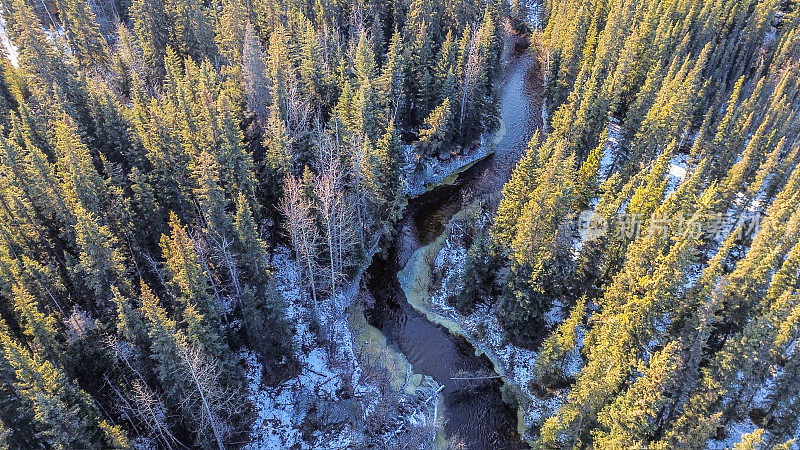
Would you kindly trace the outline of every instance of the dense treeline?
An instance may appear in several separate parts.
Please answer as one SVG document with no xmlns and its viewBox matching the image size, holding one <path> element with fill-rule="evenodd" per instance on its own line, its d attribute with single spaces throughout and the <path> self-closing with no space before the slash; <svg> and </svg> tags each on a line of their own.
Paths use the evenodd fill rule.
<svg viewBox="0 0 800 450">
<path fill-rule="evenodd" d="M 221 447 L 246 442 L 249 416 L 239 352 L 245 346 L 256 353 L 270 381 L 292 374 L 291 330 L 269 265 L 271 249 L 282 243 L 292 246 L 315 301 L 336 295 L 381 234 L 398 216 L 403 190 L 401 171 L 455 145 L 467 146 L 496 122 L 494 86 L 499 64 L 499 17 L 504 6 L 492 1 L 401 1 L 155 0 L 57 1 L 3 0 L 2 17 L 18 55 L 14 65 L 5 61 L 0 77 L 0 365 L 1 445 L 16 448 Z"/>
<path fill-rule="evenodd" d="M 704 448 L 709 439 L 724 438 L 726 426 L 749 421 L 761 429 L 746 438 L 748 445 L 777 445 L 797 435 L 800 415 L 798 257 L 800 250 L 800 167 L 798 73 L 800 53 L 800 16 L 794 0 L 708 1 L 549 0 L 544 4 L 544 27 L 537 46 L 546 77 L 546 101 L 551 114 L 547 133 L 535 136 L 505 189 L 487 242 L 480 241 L 470 250 L 467 265 L 486 261 L 495 275 L 489 277 L 501 292 L 499 304 L 504 326 L 515 341 L 539 348 L 535 382 L 545 390 L 569 387 L 566 402 L 535 431 L 543 448 Z M 605 233 L 595 239 L 577 239 L 574 225 L 580 210 L 594 209 L 596 223 L 608 225 Z M 552 309 L 563 321 L 549 335 L 544 331 L 545 317 Z M 568 370 L 574 355 L 579 355 L 580 369 Z"/>
</svg>

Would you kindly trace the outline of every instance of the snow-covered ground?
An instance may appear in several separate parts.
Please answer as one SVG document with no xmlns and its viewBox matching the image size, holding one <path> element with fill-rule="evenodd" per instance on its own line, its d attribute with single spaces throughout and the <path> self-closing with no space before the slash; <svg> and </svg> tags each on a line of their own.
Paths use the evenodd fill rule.
<svg viewBox="0 0 800 450">
<path fill-rule="evenodd" d="M 446 240 L 444 245 L 437 255 L 434 268 L 443 275 L 441 286 L 431 294 L 430 303 L 435 312 L 459 324 L 461 330 L 478 351 L 485 353 L 494 363 L 499 373 L 504 376 L 506 382 L 514 384 L 524 395 L 520 402 L 523 407 L 523 416 L 526 429 L 538 426 L 562 404 L 565 399 L 564 393 L 556 395 L 548 399 L 541 399 L 531 390 L 534 377 L 533 368 L 537 352 L 514 345 L 504 338 L 504 331 L 495 312 L 485 304 L 479 304 L 471 314 L 466 316 L 462 315 L 445 301 L 450 294 L 462 290 L 464 281 L 463 270 L 467 250 L 459 245 L 460 236 L 451 236 Z M 569 364 L 577 371 L 578 364 Z"/>
<path fill-rule="evenodd" d="M 248 367 L 248 397 L 255 407 L 255 419 L 247 449 L 297 448 L 316 448 L 335 449 L 364 447 L 377 444 L 396 445 L 410 435 L 417 440 L 420 436 L 432 441 L 439 426 L 435 417 L 439 386 L 429 377 L 414 376 L 409 365 L 405 383 L 396 389 L 399 399 L 395 410 L 386 412 L 379 403 L 384 397 L 378 385 L 365 378 L 354 345 L 353 331 L 344 312 L 358 293 L 360 275 L 334 299 L 324 299 L 316 309 L 304 285 L 300 268 L 287 249 L 279 247 L 272 258 L 277 288 L 287 302 L 286 315 L 293 327 L 293 344 L 300 369 L 297 375 L 276 386 L 265 386 L 262 382 L 262 367 L 254 354 L 247 352 L 242 355 Z M 314 315 L 333 344 L 322 344 L 312 328 Z M 371 421 L 382 421 L 384 429 L 370 435 L 366 430 Z"/>
<path fill-rule="evenodd" d="M 357 448 L 371 445 L 386 448 L 399 446 L 404 432 L 418 442 L 418 435 L 432 436 L 441 426 L 436 417 L 440 388 L 432 379 L 413 374 L 410 364 L 403 385 L 399 390 L 401 398 L 396 409 L 385 422 L 390 425 L 377 436 L 367 436 L 365 429 L 381 398 L 379 389 L 368 380 L 359 364 L 358 352 L 364 351 L 363 347 L 354 348 L 359 330 L 352 329 L 345 311 L 351 307 L 358 293 L 361 273 L 336 298 L 323 300 L 315 308 L 303 282 L 302 271 L 287 249 L 281 247 L 273 254 L 272 261 L 278 288 L 287 303 L 287 318 L 294 327 L 293 342 L 297 360 L 300 366 L 299 374 L 276 386 L 263 386 L 261 380 L 262 368 L 253 354 L 243 354 L 248 366 L 249 396 L 255 406 L 256 416 L 248 448 Z M 423 193 L 432 186 L 447 182 L 472 164 L 488 156 L 493 146 L 490 133 L 482 138 L 478 145 L 442 160 L 433 157 L 418 162 L 410 145 L 404 151 L 405 162 L 401 170 L 406 195 L 415 196 Z M 477 347 L 502 365 L 501 370 L 526 390 L 535 353 L 503 343 L 501 326 L 493 315 L 486 311 L 483 326 L 478 312 L 467 318 L 463 329 L 477 337 L 476 328 L 486 326 L 489 338 L 486 343 Z M 526 425 L 537 419 L 535 411 L 553 410 L 559 402 L 551 400 L 537 407 L 526 407 Z M 323 346 L 311 328 L 315 314 L 323 330 L 330 330 L 328 336 L 334 345 Z M 531 2 L 531 14 L 538 22 L 540 2 Z M 449 258 L 456 254 L 461 268 L 465 249 L 454 249 L 453 255 L 442 255 Z M 408 383 L 412 378 L 416 388 L 408 390 Z M 368 252 L 370 256 L 377 251 L 377 245 Z"/>
<path fill-rule="evenodd" d="M 687 175 L 690 169 L 689 164 L 689 156 L 685 154 L 681 153 L 671 158 L 666 176 L 667 180 L 667 185 L 665 191 L 665 197 L 670 195 L 673 192 L 687 179 Z"/>
<path fill-rule="evenodd" d="M 288 319 L 294 326 L 293 343 L 301 369 L 298 375 L 274 387 L 261 386 L 261 366 L 252 354 L 247 355 L 250 400 L 254 403 L 257 415 L 248 448 L 262 448 L 317 447 L 312 443 L 303 440 L 302 428 L 312 406 L 325 402 L 332 405 L 341 403 L 342 408 L 361 406 L 342 398 L 340 394 L 345 380 L 351 380 L 355 393 L 369 391 L 369 386 L 359 385 L 360 369 L 352 353 L 352 344 L 347 326 L 333 314 L 319 314 L 319 320 L 334 326 L 337 351 L 333 355 L 323 347 L 318 345 L 311 329 L 312 312 L 309 307 L 311 300 L 303 285 L 300 269 L 286 249 L 278 249 L 272 259 L 278 289 L 287 302 L 286 314 Z M 343 417 L 330 417 L 330 426 L 320 427 L 312 433 L 314 441 L 328 448 L 346 448 L 364 437 L 354 430 L 344 414 L 339 414 Z"/>
<path fill-rule="evenodd" d="M 466 280 L 464 272 L 467 250 L 461 244 L 461 231 L 450 229 L 451 233 L 447 233 L 427 246 L 420 248 L 398 276 L 410 304 L 421 311 L 431 320 L 448 328 L 451 332 L 465 336 L 478 352 L 486 354 L 495 365 L 495 371 L 504 377 L 505 382 L 518 388 L 522 416 L 526 429 L 535 429 L 564 402 L 566 392 L 558 392 L 546 399 L 539 398 L 533 391 L 535 387 L 532 383 L 534 375 L 532 370 L 537 352 L 516 346 L 504 339 L 504 332 L 496 314 L 489 306 L 480 303 L 470 315 L 463 315 L 445 301 L 450 296 L 461 291 Z M 432 267 L 427 266 L 423 252 L 434 252 L 435 258 Z M 432 275 L 424 271 L 435 272 L 436 283 L 415 283 L 408 280 L 428 280 Z M 577 358 L 569 364 L 571 372 L 577 373 L 581 363 Z M 480 219 L 478 226 L 486 226 L 490 217 L 486 215 Z"/>
<path fill-rule="evenodd" d="M 756 430 L 758 427 L 749 420 L 735 423 L 728 426 L 728 430 L 727 437 L 722 440 L 717 440 L 713 439 L 708 442 L 707 449 L 710 450 L 720 450 L 733 449 L 735 444 L 741 442 L 743 436 Z"/>
<path fill-rule="evenodd" d="M 622 132 L 620 123 L 616 118 L 612 118 L 607 127 L 607 139 L 606 144 L 603 149 L 603 153 L 600 161 L 598 173 L 598 180 L 605 181 L 612 173 L 615 168 L 614 166 L 619 154 L 621 147 Z"/>
<path fill-rule="evenodd" d="M 6 29 L 6 23 L 4 18 L 0 14 L 0 44 L 7 57 L 11 63 L 15 67 L 19 66 L 18 56 L 18 52 L 17 47 L 13 44 L 8 35 Z"/>
<path fill-rule="evenodd" d="M 383 420 L 393 426 L 376 436 L 367 436 L 365 426 L 378 406 L 381 396 L 377 386 L 362 378 L 362 370 L 354 343 L 356 330 L 352 330 L 346 313 L 359 293 L 360 280 L 365 268 L 334 298 L 321 299 L 318 305 L 314 306 L 309 291 L 304 285 L 302 271 L 287 248 L 278 248 L 272 256 L 271 263 L 274 269 L 277 288 L 286 302 L 286 315 L 293 328 L 293 345 L 300 368 L 299 374 L 276 386 L 264 386 L 262 382 L 262 367 L 252 353 L 242 355 L 248 367 L 248 395 L 255 407 L 256 417 L 247 448 L 324 448 L 329 449 L 361 447 L 377 443 L 394 446 L 403 438 L 403 434 L 433 436 L 440 427 L 435 414 L 439 387 L 432 379 L 409 373 L 398 393 L 401 397 L 396 410 Z M 426 162 L 424 171 L 414 171 L 413 161 L 408 160 L 404 175 L 407 195 L 414 195 L 424 192 L 428 185 L 439 183 L 488 154 L 484 145 L 443 162 Z M 311 329 L 315 317 L 332 344 L 323 345 Z M 378 237 L 368 253 L 370 259 L 378 250 Z M 414 389 L 407 388 L 413 378 Z"/>
<path fill-rule="evenodd" d="M 404 153 L 404 164 L 401 170 L 405 183 L 405 193 L 412 197 L 422 194 L 430 187 L 441 183 L 447 178 L 452 176 L 471 164 L 489 155 L 489 144 L 482 138 L 480 143 L 477 147 L 465 151 L 459 155 L 455 155 L 444 161 L 427 157 L 420 163 L 415 160 L 415 153 L 411 145 L 406 146 Z"/>
</svg>

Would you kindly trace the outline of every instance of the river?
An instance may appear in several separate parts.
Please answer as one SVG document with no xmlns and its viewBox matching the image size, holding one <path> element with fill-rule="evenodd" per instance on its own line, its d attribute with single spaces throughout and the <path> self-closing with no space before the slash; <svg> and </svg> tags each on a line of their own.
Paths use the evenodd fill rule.
<svg viewBox="0 0 800 450">
<path fill-rule="evenodd" d="M 476 381 L 450 379 L 474 375 L 494 375 L 492 362 L 486 356 L 476 356 L 474 347 L 462 337 L 451 334 L 443 327 L 429 321 L 407 302 L 397 276 L 415 250 L 431 242 L 442 233 L 451 217 L 477 195 L 497 195 L 541 120 L 540 78 L 534 58 L 522 48 L 516 48 L 505 57 L 499 108 L 501 125 L 492 138 L 495 153 L 461 173 L 453 184 L 440 186 L 410 200 L 398 227 L 394 242 L 384 256 L 377 255 L 367 271 L 366 286 L 376 303 L 367 313 L 367 320 L 385 335 L 389 344 L 404 354 L 413 367 L 414 372 L 431 376 L 443 387 L 445 430 L 446 435 L 472 449 L 505 449 L 526 448 L 517 431 L 517 411 L 502 400 L 502 380 L 492 379 Z"/>
</svg>

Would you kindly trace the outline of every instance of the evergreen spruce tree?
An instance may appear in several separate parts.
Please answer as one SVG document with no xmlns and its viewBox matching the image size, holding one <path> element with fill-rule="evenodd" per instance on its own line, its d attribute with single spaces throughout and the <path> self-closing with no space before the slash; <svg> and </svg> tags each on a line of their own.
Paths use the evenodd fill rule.
<svg viewBox="0 0 800 450">
<path fill-rule="evenodd" d="M 164 60 L 169 42 L 170 24 L 163 0 L 131 0 L 130 14 L 133 24 L 133 30 L 141 47 L 143 59 L 152 83 L 164 76 Z"/>
<path fill-rule="evenodd" d="M 650 357 L 647 368 L 642 371 L 642 376 L 634 381 L 624 394 L 620 395 L 613 403 L 600 412 L 598 420 L 605 429 L 594 436 L 594 443 L 598 446 L 627 447 L 643 445 L 654 437 L 660 429 L 665 407 L 672 401 L 670 395 L 678 381 L 681 346 L 673 342 Z"/>
<path fill-rule="evenodd" d="M 442 104 L 435 108 L 426 119 L 419 136 L 419 143 L 423 154 L 435 156 L 444 148 L 447 148 L 452 139 L 453 127 L 453 112 L 452 112 L 449 99 L 446 97 Z"/>
<path fill-rule="evenodd" d="M 182 416 L 184 424 L 195 432 L 197 445 L 224 448 L 226 437 L 233 431 L 230 427 L 236 414 L 236 396 L 226 393 L 224 381 L 220 376 L 213 356 L 208 357 L 198 350 L 196 339 L 201 341 L 205 340 L 203 335 L 199 336 L 193 333 L 202 332 L 202 326 L 195 320 L 197 316 L 190 311 L 187 315 L 190 319 L 186 334 L 178 328 L 176 322 L 170 319 L 153 294 L 148 289 L 142 288 L 142 313 L 147 321 L 148 333 L 152 343 L 151 354 L 156 370 L 156 376 L 170 403 Z"/>
<path fill-rule="evenodd" d="M 15 388 L 23 402 L 32 410 L 39 439 L 56 448 L 92 447 L 96 446 L 115 448 L 119 444 L 125 444 L 126 440 L 120 428 L 101 422 L 96 406 L 92 398 L 73 383 L 52 363 L 27 350 L 10 336 L 4 324 L 0 337 L 6 358 L 15 371 L 16 377 Z"/>
<path fill-rule="evenodd" d="M 204 268 L 186 228 L 180 222 L 176 214 L 171 213 L 169 225 L 171 230 L 170 236 L 163 235 L 161 239 L 161 249 L 165 258 L 167 271 L 169 276 L 169 288 L 184 308 L 191 306 L 207 320 L 213 323 L 219 323 L 218 304 L 213 295 L 209 293 L 209 275 Z"/>
<path fill-rule="evenodd" d="M 578 194 L 578 207 L 583 208 L 589 207 L 597 196 L 599 191 L 598 174 L 600 167 L 600 163 L 607 140 L 607 135 L 605 131 L 600 135 L 598 146 L 590 152 L 586 160 L 581 166 L 576 177 L 576 190 Z"/>
<path fill-rule="evenodd" d="M 60 341 L 55 318 L 40 310 L 36 300 L 24 287 L 15 286 L 13 291 L 15 299 L 15 309 L 19 317 L 23 332 L 30 341 L 31 348 L 37 353 L 45 357 L 54 364 L 63 359 L 63 345 Z"/>
<path fill-rule="evenodd" d="M 543 342 L 535 361 L 533 369 L 537 380 L 546 386 L 554 386 L 566 379 L 565 367 L 570 357 L 575 357 L 580 329 L 586 313 L 586 302 L 583 298 L 572 308 L 567 319 L 558 326 Z"/>
<path fill-rule="evenodd" d="M 60 18 L 70 47 L 79 67 L 86 69 L 98 69 L 108 63 L 107 44 L 100 31 L 97 20 L 88 3 L 76 0 L 59 0 L 57 4 Z"/>
</svg>

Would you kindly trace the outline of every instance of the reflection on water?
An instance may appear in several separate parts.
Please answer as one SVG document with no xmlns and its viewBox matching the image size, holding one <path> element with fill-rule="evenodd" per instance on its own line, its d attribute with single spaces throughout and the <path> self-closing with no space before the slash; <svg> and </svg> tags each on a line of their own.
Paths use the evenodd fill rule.
<svg viewBox="0 0 800 450">
<path fill-rule="evenodd" d="M 448 437 L 455 437 L 469 448 L 482 449 L 524 448 L 516 429 L 517 423 L 516 411 L 503 402 L 498 379 L 475 381 L 450 380 L 465 374 L 492 374 L 492 363 L 484 356 L 476 356 L 474 349 L 465 339 L 451 335 L 446 329 L 431 322 L 409 305 L 397 279 L 397 273 L 414 250 L 431 242 L 443 232 L 447 223 L 469 197 L 483 193 L 498 192 L 540 120 L 534 108 L 537 103 L 532 57 L 523 52 L 507 67 L 500 104 L 504 133 L 496 139 L 495 154 L 464 172 L 452 186 L 443 186 L 410 201 L 393 245 L 384 258 L 376 257 L 367 272 L 367 287 L 375 300 L 375 305 L 367 314 L 368 321 L 383 332 L 390 344 L 406 355 L 417 373 L 429 375 L 445 387 L 443 391 L 445 406 L 445 431 Z"/>
<path fill-rule="evenodd" d="M 516 412 L 502 401 L 499 379 L 483 381 L 477 384 L 466 381 L 454 381 L 449 379 L 463 373 L 490 373 L 492 369 L 491 362 L 485 357 L 475 357 L 474 350 L 466 340 L 449 334 L 447 330 L 429 321 L 407 303 L 395 275 L 399 269 L 395 252 L 390 252 L 388 260 L 376 259 L 370 269 L 368 287 L 376 301 L 374 306 L 368 313 L 368 320 L 385 334 L 390 344 L 404 353 L 416 372 L 432 376 L 437 382 L 445 386 L 443 392 L 445 408 L 445 431 L 448 437 L 457 436 L 471 448 L 520 448 L 521 444 L 516 431 Z"/>
</svg>

